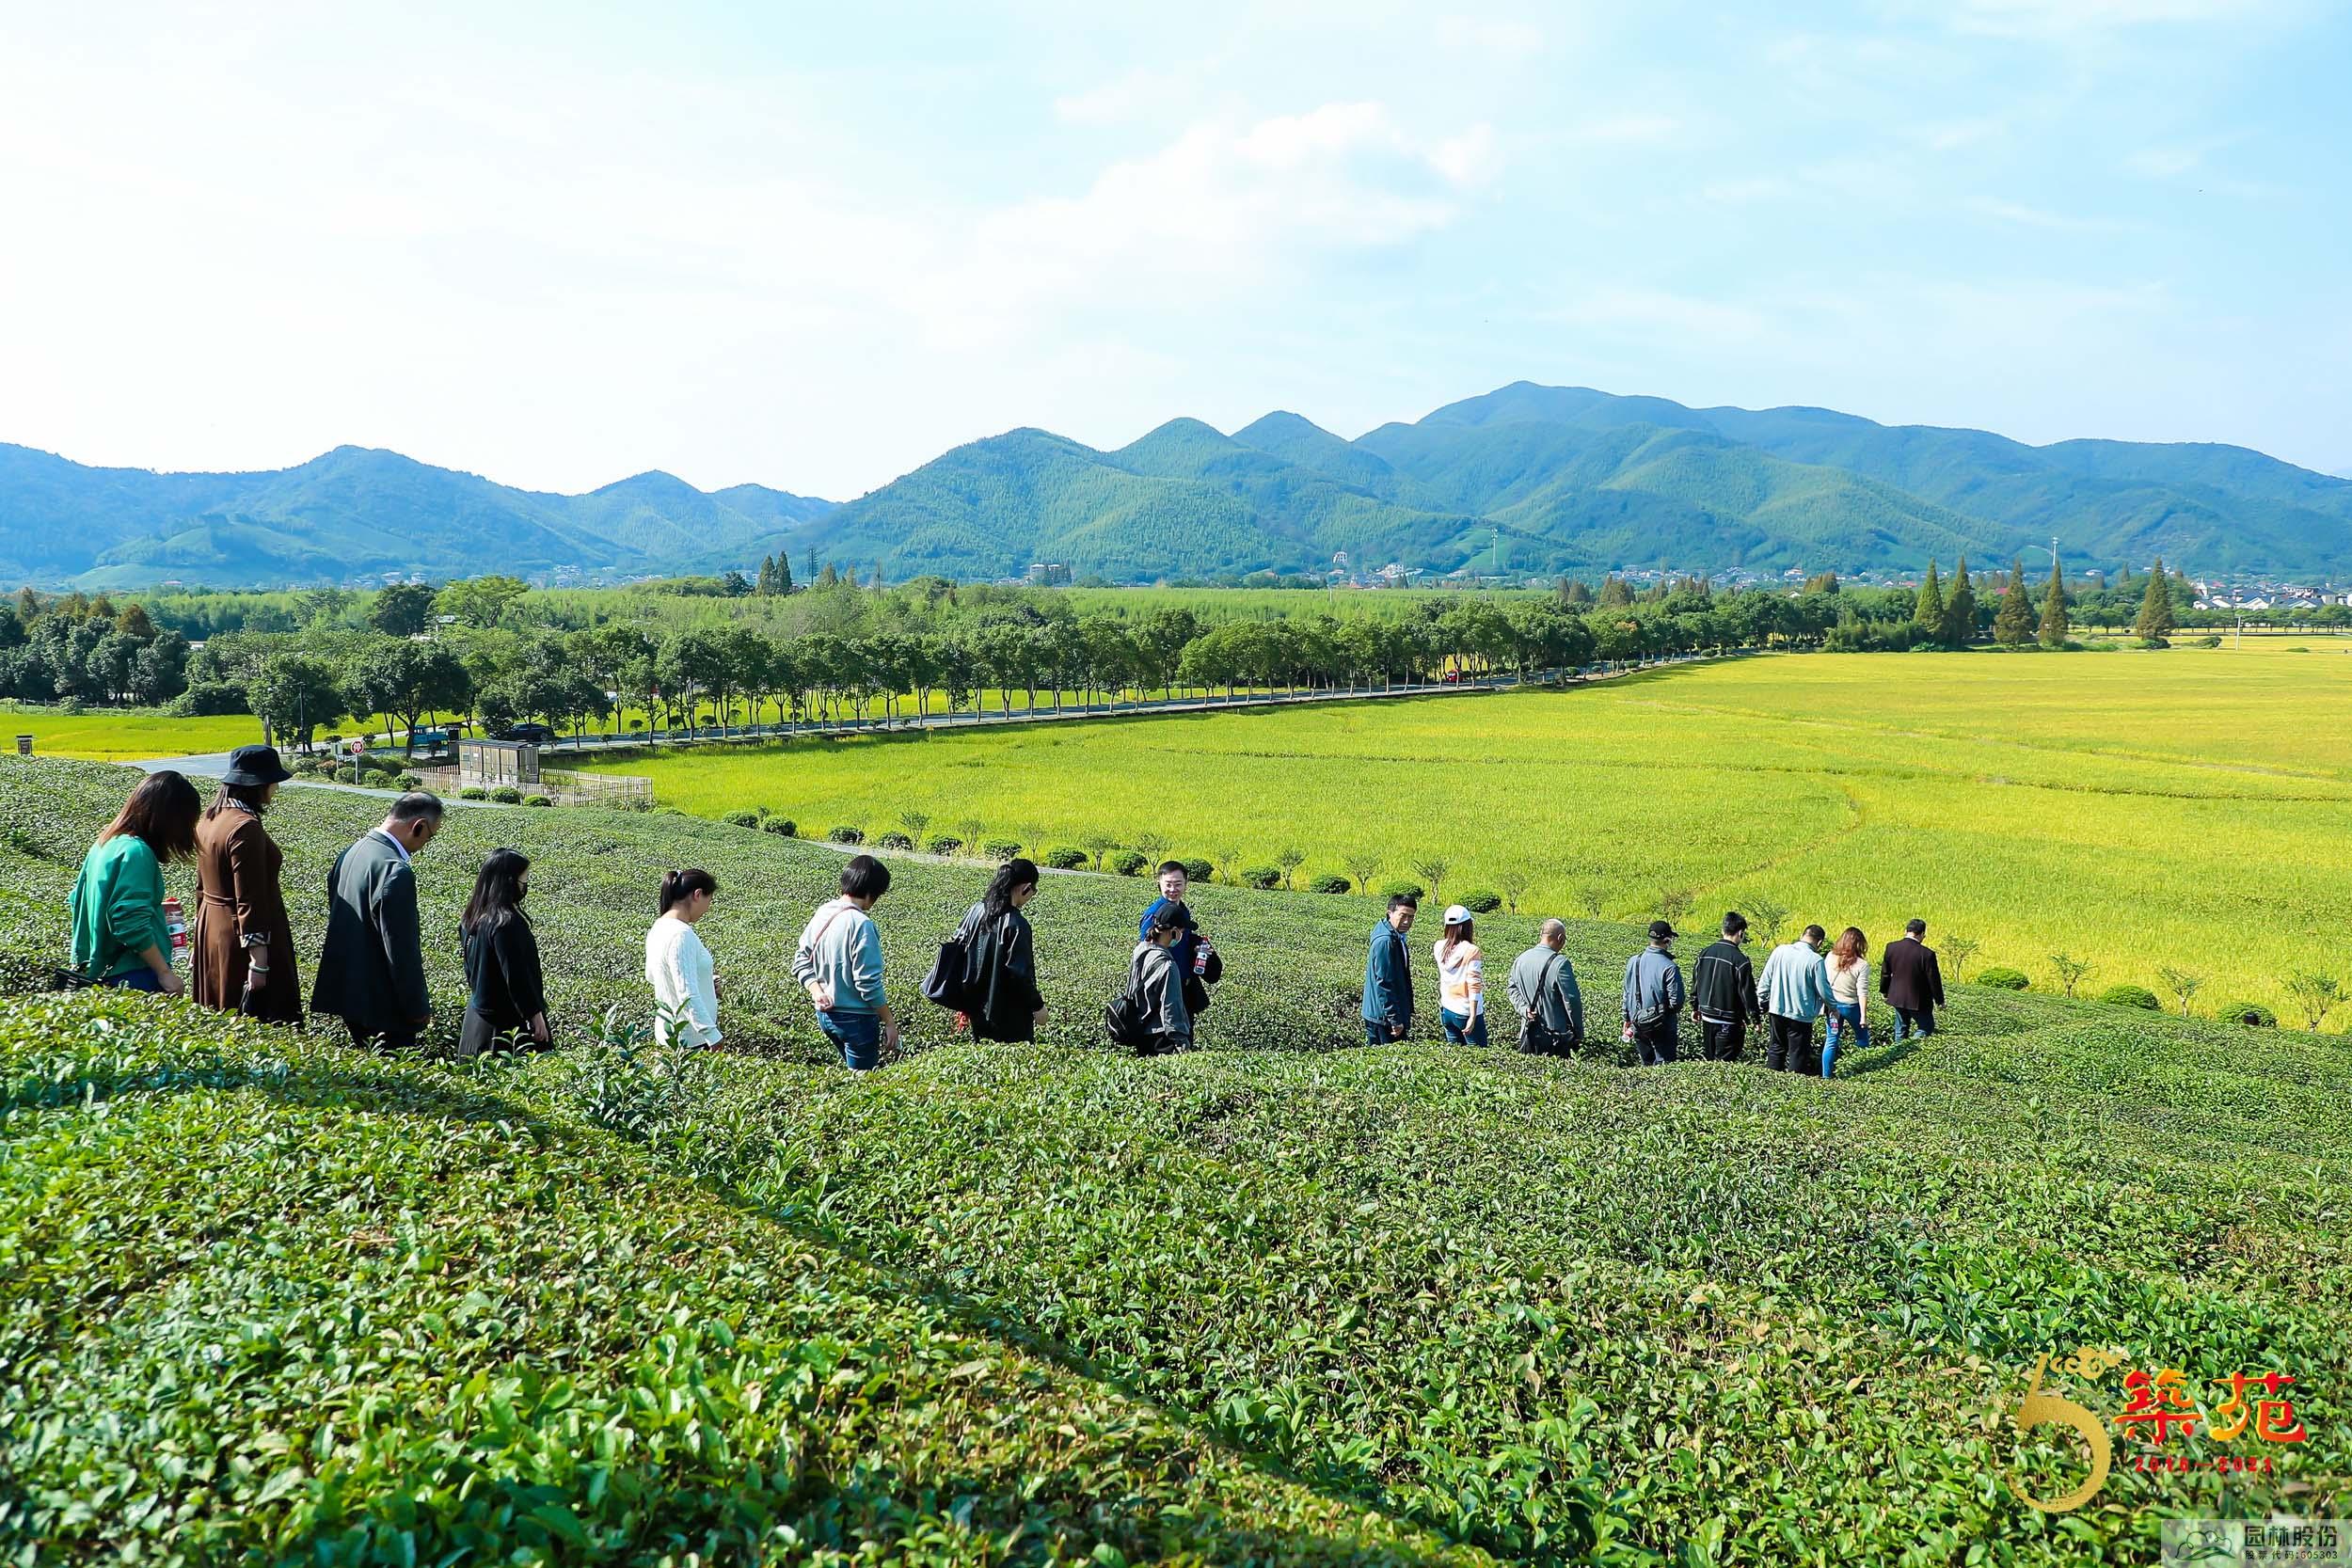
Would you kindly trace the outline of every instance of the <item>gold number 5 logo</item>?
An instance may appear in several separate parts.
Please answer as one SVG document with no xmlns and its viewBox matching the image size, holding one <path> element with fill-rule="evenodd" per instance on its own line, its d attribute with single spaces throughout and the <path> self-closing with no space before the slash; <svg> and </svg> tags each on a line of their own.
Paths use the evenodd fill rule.
<svg viewBox="0 0 2352 1568">
<path fill-rule="evenodd" d="M 2014 1414 L 2013 1422 L 2021 1434 L 2042 1426 L 2066 1426 L 2081 1434 L 2089 1448 L 2091 1463 L 2090 1476 L 2079 1488 L 2048 1501 L 2026 1494 L 2013 1476 L 2005 1478 L 2010 1490 L 2022 1501 L 2042 1512 L 2064 1513 L 2079 1508 L 2099 1491 L 2108 1477 L 2111 1462 L 2111 1443 L 2106 1431 L 2092 1412 L 2074 1402 L 2040 1392 L 2050 1358 L 2046 1352 L 2040 1358 L 2031 1384 Z"/>
</svg>

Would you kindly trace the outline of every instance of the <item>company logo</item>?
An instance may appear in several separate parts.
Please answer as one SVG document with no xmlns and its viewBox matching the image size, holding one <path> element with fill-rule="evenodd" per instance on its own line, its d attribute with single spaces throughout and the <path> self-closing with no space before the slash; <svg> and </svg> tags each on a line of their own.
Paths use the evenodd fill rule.
<svg viewBox="0 0 2352 1568">
<path fill-rule="evenodd" d="M 2143 1451 L 2129 1455 L 2134 1469 L 2146 1472 L 2192 1469 L 2272 1472 L 2274 1449 L 2255 1446 L 2306 1443 L 2309 1435 L 2293 1403 L 2294 1376 L 2273 1370 L 2193 1382 L 2182 1369 L 2128 1370 L 2122 1382 L 2127 1403 L 2109 1419 L 2121 1433 L 2134 1439 Z M 2092 1383 L 2126 1364 L 2124 1352 L 2084 1347 L 2055 1362 L 2050 1352 L 2041 1354 L 2025 1395 L 2010 1418 L 2019 1434 L 2050 1426 L 2070 1429 L 2083 1437 L 2091 1469 L 2083 1485 L 2054 1498 L 2033 1497 L 2013 1476 L 2005 1479 L 2020 1501 L 2047 1513 L 2072 1512 L 2090 1500 L 2105 1486 L 2115 1462 L 2113 1439 L 2099 1416 L 2080 1402 L 2042 1391 L 2051 1371 Z M 2205 1443 L 2246 1446 L 2218 1455 L 2197 1451 Z"/>
</svg>

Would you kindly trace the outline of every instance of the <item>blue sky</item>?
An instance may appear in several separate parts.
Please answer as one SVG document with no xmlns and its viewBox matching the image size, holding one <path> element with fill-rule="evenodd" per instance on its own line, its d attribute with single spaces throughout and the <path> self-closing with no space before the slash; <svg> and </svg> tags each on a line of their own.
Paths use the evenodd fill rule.
<svg viewBox="0 0 2352 1568">
<path fill-rule="evenodd" d="M 2352 469 L 2352 25 L 2344 7 L 2243 0 L 1954 0 L 1835 7 L 1409 6 L 1323 6 L 53 7 L 0 13 L 1 437 L 94 462 L 161 467 L 271 467 L 355 441 L 541 488 L 581 489 L 656 467 L 709 486 L 748 480 L 842 498 L 874 487 L 954 444 L 1025 423 L 1114 446 L 1180 413 L 1230 429 L 1282 406 L 1347 435 L 1519 378 L 1711 403 L 1828 404 L 1890 421 L 1979 424 L 2037 442 L 2078 436 L 2234 440 L 2331 472 Z"/>
</svg>

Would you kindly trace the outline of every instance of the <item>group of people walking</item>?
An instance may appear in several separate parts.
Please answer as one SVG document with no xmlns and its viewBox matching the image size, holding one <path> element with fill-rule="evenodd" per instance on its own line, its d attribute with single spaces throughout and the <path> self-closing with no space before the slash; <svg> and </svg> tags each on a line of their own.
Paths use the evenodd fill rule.
<svg viewBox="0 0 2352 1568">
<path fill-rule="evenodd" d="M 87 855 L 72 891 L 71 980 L 174 994 L 265 1022 L 300 1023 L 304 1008 L 280 877 L 284 857 L 264 828 L 264 811 L 290 773 L 270 746 L 237 750 L 209 805 L 183 774 L 163 769 L 143 780 Z M 1850 926 L 1832 942 L 1819 925 L 1772 951 L 1759 975 L 1747 957 L 1748 923 L 1734 911 L 1685 978 L 1669 921 L 1656 921 L 1622 975 L 1622 1037 L 1645 1066 L 1677 1061 L 1687 1010 L 1706 1059 L 1739 1059 L 1752 1031 L 1763 1031 L 1769 1068 L 1831 1076 L 1840 1050 L 1868 1046 L 1871 967 L 1866 936 Z M 410 792 L 337 858 L 326 880 L 327 923 L 309 1011 L 341 1020 L 355 1043 L 410 1049 L 432 1021 L 413 862 L 439 833 L 444 803 L 429 793 Z M 790 971 L 812 1003 L 818 1028 L 852 1071 L 871 1071 L 900 1038 L 873 910 L 893 880 L 881 860 L 860 853 L 842 865 L 836 896 L 814 911 L 795 943 Z M 1029 1041 L 1048 1018 L 1026 908 L 1041 880 L 1036 863 L 1018 857 L 1000 866 L 940 952 L 921 990 L 979 1040 Z M 459 924 L 468 1001 L 457 1037 L 460 1054 L 552 1046 L 540 947 L 526 911 L 532 863 L 517 848 L 496 848 L 484 860 Z M 1139 1055 L 1187 1050 L 1225 965 L 1189 906 L 1187 870 L 1171 860 L 1156 868 L 1156 895 L 1141 915 L 1122 992 L 1104 1009 L 1104 1033 Z M 695 930 L 720 893 L 707 870 L 665 872 L 644 950 L 659 1039 L 701 1048 L 723 1043 L 715 959 Z M 1572 1054 L 1586 1043 L 1586 1005 L 1560 919 L 1510 964 L 1503 990 L 1520 1050 Z M 1360 1009 L 1369 1043 L 1405 1039 L 1416 1021 L 1416 988 L 1409 942 L 1419 900 L 1394 895 L 1370 939 Z M 1472 911 L 1452 905 L 1432 951 L 1440 1030 L 1453 1044 L 1488 1045 L 1490 1005 Z M 1931 1033 L 1944 996 L 1938 962 L 1916 918 L 1881 958 L 1878 992 L 1896 1014 L 1896 1037 Z M 193 860 L 199 888 L 189 983 L 177 975 L 162 865 Z"/>
<path fill-rule="evenodd" d="M 1647 944 L 1625 965 L 1620 1000 L 1621 1037 L 1643 1066 L 1673 1063 L 1681 1055 L 1685 1011 L 1692 1015 L 1697 1051 L 1705 1059 L 1740 1060 L 1752 1033 L 1762 1031 L 1768 1068 L 1832 1077 L 1839 1050 L 1868 1047 L 1871 969 L 1866 934 L 1850 926 L 1832 942 L 1818 924 L 1772 951 L 1759 976 L 1747 954 L 1749 923 L 1736 911 L 1723 918 L 1720 938 L 1700 951 L 1687 982 L 1674 945 L 1680 936 L 1665 919 L 1650 923 Z M 1566 926 L 1553 918 L 1543 922 L 1536 943 L 1514 958 L 1504 989 L 1521 1051 L 1570 1055 L 1585 1045 L 1585 1006 L 1578 976 L 1565 951 Z M 1415 991 L 1407 936 L 1418 916 L 1418 899 L 1400 893 L 1370 936 L 1361 1010 L 1369 1043 L 1406 1038 L 1415 1019 Z M 1457 904 L 1443 911 L 1443 931 L 1430 952 L 1438 984 L 1438 1022 L 1450 1043 L 1488 1044 L 1488 1006 L 1473 912 Z M 1885 952 L 1879 969 L 1879 996 L 1896 1014 L 1895 1039 L 1934 1033 L 1934 1010 L 1945 1003 L 1937 955 L 1925 944 L 1926 922 L 1915 918 Z M 1815 1025 L 1826 1019 L 1826 1038 L 1816 1045 Z"/>
</svg>

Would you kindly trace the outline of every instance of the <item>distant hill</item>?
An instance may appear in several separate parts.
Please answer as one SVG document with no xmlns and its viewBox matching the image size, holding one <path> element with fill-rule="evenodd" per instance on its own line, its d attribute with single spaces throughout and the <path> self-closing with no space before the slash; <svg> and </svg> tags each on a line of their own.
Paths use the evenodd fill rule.
<svg viewBox="0 0 2352 1568">
<path fill-rule="evenodd" d="M 2074 440 L 2035 447 L 1981 430 L 1883 425 L 1832 409 L 1692 408 L 1666 399 L 1520 382 L 1347 440 L 1285 410 L 1228 434 L 1179 418 L 1112 451 L 1027 427 L 961 445 L 859 499 L 839 505 L 751 484 L 707 493 L 655 471 L 575 497 L 521 491 L 379 451 L 342 447 L 296 468 L 257 474 L 167 474 L 87 467 L 25 448 L 0 446 L 0 578 L 114 584 L 172 577 L 226 584 L 335 579 L 394 571 L 633 574 L 749 567 L 771 550 L 906 577 L 1007 578 L 1042 561 L 1120 582 L 1324 568 L 1342 550 L 1359 569 L 1397 562 L 1423 571 L 1595 572 L 1618 568 L 1910 571 L 1965 553 L 1979 563 L 2001 562 L 2056 536 L 2072 563 L 2143 566 L 2156 555 L 2190 572 L 2352 576 L 2352 483 L 2234 446 Z"/>
<path fill-rule="evenodd" d="M 33 449 L 0 444 L 0 581 L 72 581 L 84 586 L 135 585 L 171 578 L 226 587 L 329 581 L 392 572 L 450 576 L 494 572 L 542 574 L 564 567 L 612 574 L 661 573 L 720 560 L 734 565 L 746 541 L 787 532 L 826 513 L 832 503 L 750 484 L 707 494 L 666 473 L 644 473 L 579 497 L 524 491 L 377 450 L 343 446 L 294 468 L 242 473 L 174 474 L 88 467 Z"/>
<path fill-rule="evenodd" d="M 2352 563 L 2352 483 L 2233 447 L 2073 441 L 2037 448 L 1981 431 L 1890 426 L 1825 409 L 1692 408 L 1669 400 L 1518 383 L 1348 440 L 1280 410 L 1226 436 L 1197 420 L 1174 420 L 1127 447 L 1104 452 L 1041 431 L 1022 430 L 965 445 L 820 519 L 797 536 L 795 549 L 889 571 L 994 577 L 1050 561 L 1117 580 L 1322 568 L 1341 549 L 1359 567 L 1397 562 L 1438 574 L 1474 563 L 1531 573 L 1616 568 L 1919 570 L 1929 559 L 2003 562 L 2055 534 L 2074 562 L 2143 565 L 2157 554 L 2190 570 L 2337 574 Z"/>
</svg>

